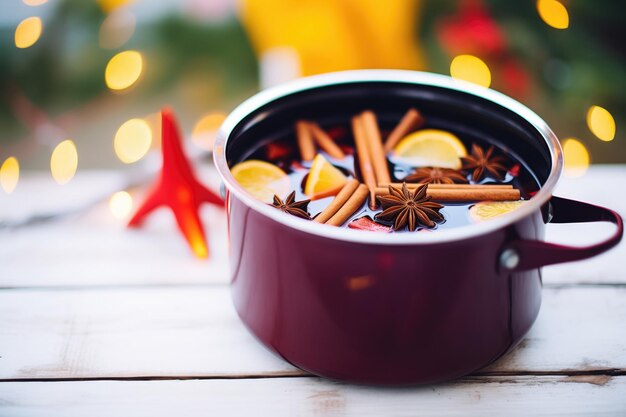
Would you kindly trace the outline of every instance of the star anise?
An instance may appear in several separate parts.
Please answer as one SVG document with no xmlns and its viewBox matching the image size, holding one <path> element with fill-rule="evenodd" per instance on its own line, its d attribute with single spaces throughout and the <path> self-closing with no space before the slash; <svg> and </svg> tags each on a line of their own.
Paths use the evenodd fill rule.
<svg viewBox="0 0 626 417">
<path fill-rule="evenodd" d="M 409 182 L 422 183 L 443 184 L 466 183 L 468 182 L 465 176 L 461 173 L 459 171 L 447 168 L 433 167 L 424 167 L 422 168 L 418 168 L 411 174 L 404 178 L 404 181 Z"/>
<path fill-rule="evenodd" d="M 377 197 L 384 210 L 380 213 L 376 215 L 376 218 L 384 221 L 394 221 L 393 228 L 397 231 L 402 229 L 408 225 L 409 231 L 415 231 L 419 225 L 430 227 L 434 227 L 436 222 L 440 222 L 445 219 L 438 211 L 444 207 L 443 205 L 430 201 L 431 196 L 426 194 L 427 190 L 427 184 L 419 185 L 412 194 L 408 189 L 405 182 L 400 189 L 389 186 L 389 194 Z"/>
<path fill-rule="evenodd" d="M 471 155 L 461 158 L 462 162 L 462 170 L 472 173 L 472 181 L 477 182 L 487 175 L 498 180 L 503 180 L 508 168 L 505 166 L 506 158 L 502 156 L 493 156 L 494 146 L 490 146 L 486 152 L 479 146 L 475 144 L 472 145 Z"/>
<path fill-rule="evenodd" d="M 307 210 L 307 207 L 310 201 L 309 199 L 300 201 L 295 201 L 295 191 L 292 191 L 286 198 L 284 201 L 274 194 L 272 206 L 286 213 L 305 219 L 310 220 L 311 217 Z"/>
</svg>

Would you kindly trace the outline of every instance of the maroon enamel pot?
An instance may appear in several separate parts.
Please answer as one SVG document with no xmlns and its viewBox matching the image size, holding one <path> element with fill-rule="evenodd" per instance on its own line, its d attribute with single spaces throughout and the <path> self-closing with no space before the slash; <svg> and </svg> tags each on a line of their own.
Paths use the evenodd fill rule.
<svg viewBox="0 0 626 417">
<path fill-rule="evenodd" d="M 591 257 L 616 245 L 622 237 L 622 221 L 616 213 L 605 208 L 551 196 L 562 169 L 562 154 L 558 140 L 543 120 L 523 105 L 495 91 L 470 85 L 439 75 L 403 71 L 369 70 L 336 73 L 302 79 L 257 94 L 236 108 L 221 127 L 215 146 L 214 159 L 226 189 L 229 224 L 232 294 L 236 310 L 247 327 L 264 345 L 292 364 L 311 373 L 335 379 L 370 384 L 422 384 L 448 380 L 468 374 L 495 361 L 519 343 L 534 322 L 541 304 L 541 266 Z M 375 111 L 382 122 L 395 123 L 411 106 L 421 109 L 431 124 L 490 142 L 515 156 L 535 177 L 542 188 L 530 201 L 513 212 L 487 222 L 430 233 L 383 234 L 322 225 L 289 216 L 253 198 L 238 185 L 228 168 L 244 159 L 258 144 L 290 133 L 296 119 L 312 119 L 327 125 L 346 124 L 351 116 L 367 108 Z M 567 247 L 544 242 L 545 223 L 608 221 L 617 224 L 617 232 L 605 241 L 589 247 Z"/>
</svg>

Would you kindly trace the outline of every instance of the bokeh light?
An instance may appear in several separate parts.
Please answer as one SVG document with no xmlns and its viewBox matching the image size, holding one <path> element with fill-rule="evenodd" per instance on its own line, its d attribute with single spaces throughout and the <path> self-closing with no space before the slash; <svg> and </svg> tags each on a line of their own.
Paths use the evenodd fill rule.
<svg viewBox="0 0 626 417">
<path fill-rule="evenodd" d="M 134 118 L 127 121 L 120 126 L 114 138 L 114 149 L 117 156 L 123 163 L 133 163 L 143 158 L 150 148 L 152 140 L 152 131 L 146 120 Z"/>
<path fill-rule="evenodd" d="M 134 32 L 136 27 L 136 18 L 134 14 L 129 11 L 124 9 L 120 9 L 111 13 L 105 18 L 100 27 L 99 34 L 99 41 L 100 47 L 107 49 L 113 49 L 121 47 L 123 45 L 130 39 Z"/>
<path fill-rule="evenodd" d="M 603 107 L 597 106 L 591 106 L 587 113 L 587 124 L 590 131 L 599 139 L 603 141 L 611 141 L 615 138 L 616 128 L 616 123 L 611 113 Z"/>
<path fill-rule="evenodd" d="M 16 28 L 14 39 L 16 47 L 21 49 L 28 48 L 37 42 L 42 32 L 42 20 L 38 17 L 30 17 L 21 21 Z"/>
<path fill-rule="evenodd" d="M 557 29 L 567 29 L 569 25 L 569 15 L 565 6 L 560 2 L 556 0 L 538 0 L 536 5 L 540 18 L 548 25 Z"/>
<path fill-rule="evenodd" d="M 62 185 L 65 184 L 71 180 L 75 174 L 78 164 L 78 156 L 76 147 L 73 141 L 68 139 L 61 142 L 56 146 L 52 153 L 50 161 L 50 167 L 53 178 L 57 183 Z"/>
<path fill-rule="evenodd" d="M 215 113 L 209 113 L 200 118 L 193 128 L 192 135 L 192 140 L 194 144 L 203 149 L 211 151 L 213 149 L 213 145 L 217 131 L 226 117 L 226 114 L 221 112 L 217 112 Z"/>
<path fill-rule="evenodd" d="M 584 144 L 575 138 L 568 138 L 563 141 L 564 165 L 564 172 L 567 177 L 579 177 L 584 175 L 588 168 L 590 163 L 590 156 L 588 151 Z"/>
<path fill-rule="evenodd" d="M 117 219 L 122 220 L 128 217 L 132 211 L 133 205 L 133 201 L 132 197 L 128 192 L 124 191 L 119 191 L 112 195 L 109 201 L 109 208 L 113 216 Z"/>
<path fill-rule="evenodd" d="M 491 83 L 491 73 L 486 63 L 476 56 L 470 55 L 459 55 L 454 58 L 450 66 L 450 73 L 453 78 L 470 82 L 485 87 L 489 87 Z"/>
<path fill-rule="evenodd" d="M 143 70 L 143 57 L 139 52 L 130 50 L 117 53 L 107 64 L 105 72 L 105 80 L 106 84 L 110 89 L 119 91 L 127 89 L 137 82 Z"/>
<path fill-rule="evenodd" d="M 47 2 L 49 0 L 23 0 L 23 3 L 29 6 L 38 6 L 43 4 Z"/>
<path fill-rule="evenodd" d="M 102 10 L 106 13 L 108 13 L 114 11 L 114 10 L 133 2 L 135 0 L 97 0 Z"/>
<path fill-rule="evenodd" d="M 0 185 L 3 190 L 8 194 L 12 193 L 16 187 L 19 179 L 19 175 L 20 169 L 18 160 L 14 157 L 8 157 L 0 167 Z"/>
</svg>

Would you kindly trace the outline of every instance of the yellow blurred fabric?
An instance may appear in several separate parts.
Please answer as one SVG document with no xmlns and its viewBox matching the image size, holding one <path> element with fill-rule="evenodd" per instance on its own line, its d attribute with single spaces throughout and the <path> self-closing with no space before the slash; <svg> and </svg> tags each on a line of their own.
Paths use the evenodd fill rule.
<svg viewBox="0 0 626 417">
<path fill-rule="evenodd" d="M 373 68 L 424 69 L 422 52 L 417 41 L 417 29 L 421 0 L 243 0 L 240 14 L 244 26 L 258 55 L 276 47 L 290 47 L 297 51 L 302 75 L 308 75 L 348 69 Z"/>
</svg>

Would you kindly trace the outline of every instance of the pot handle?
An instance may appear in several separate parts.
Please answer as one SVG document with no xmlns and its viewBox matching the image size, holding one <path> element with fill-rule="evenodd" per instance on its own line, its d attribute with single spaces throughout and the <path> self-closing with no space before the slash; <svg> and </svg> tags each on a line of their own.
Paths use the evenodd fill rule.
<svg viewBox="0 0 626 417">
<path fill-rule="evenodd" d="M 623 224 L 621 216 L 614 211 L 606 208 L 564 198 L 553 196 L 549 203 L 551 207 L 553 216 L 550 220 L 551 223 L 573 223 L 606 221 L 614 223 L 617 227 L 615 233 L 607 239 L 599 243 L 582 247 L 575 247 L 549 243 L 541 241 L 520 239 L 505 245 L 500 256 L 500 264 L 502 268 L 512 271 L 521 271 L 540 268 L 540 267 L 554 264 L 585 259 L 595 256 L 610 249 L 619 243 L 623 234 Z"/>
</svg>

